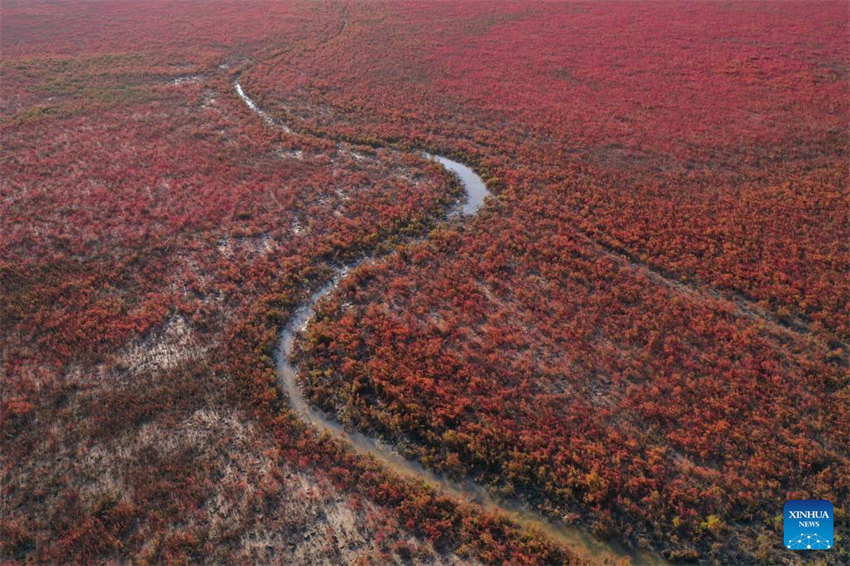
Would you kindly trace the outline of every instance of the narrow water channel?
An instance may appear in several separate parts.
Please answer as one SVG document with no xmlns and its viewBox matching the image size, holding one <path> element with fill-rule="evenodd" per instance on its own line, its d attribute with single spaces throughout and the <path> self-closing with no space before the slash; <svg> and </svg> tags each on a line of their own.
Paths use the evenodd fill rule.
<svg viewBox="0 0 850 566">
<path fill-rule="evenodd" d="M 319 430 L 324 431 L 348 443 L 356 452 L 373 457 L 399 475 L 418 479 L 446 494 L 475 503 L 488 510 L 500 512 L 516 523 L 537 529 L 553 540 L 581 554 L 610 559 L 613 563 L 627 559 L 637 564 L 664 564 L 663 560 L 652 554 L 631 551 L 595 538 L 583 530 L 563 523 L 547 519 L 523 502 L 493 497 L 484 486 L 471 481 L 456 482 L 425 468 L 418 462 L 404 458 L 389 445 L 376 438 L 354 431 L 347 431 L 337 421 L 311 407 L 305 398 L 297 379 L 297 367 L 291 362 L 296 336 L 305 330 L 314 314 L 317 303 L 337 288 L 340 282 L 354 266 L 347 266 L 337 270 L 332 281 L 315 291 L 306 302 L 299 306 L 282 331 L 276 355 L 276 368 L 279 385 L 288 397 L 291 408 L 297 416 Z M 483 180 L 468 166 L 443 156 L 425 153 L 425 156 L 439 163 L 459 177 L 465 192 L 465 199 L 448 213 L 447 218 L 456 215 L 471 217 L 479 211 L 490 194 Z M 258 107 L 245 93 L 237 80 L 235 84 L 236 92 L 246 105 L 270 125 L 290 131 L 285 125 L 276 123 L 274 119 Z M 355 266 L 372 258 L 364 257 L 357 261 Z"/>
</svg>

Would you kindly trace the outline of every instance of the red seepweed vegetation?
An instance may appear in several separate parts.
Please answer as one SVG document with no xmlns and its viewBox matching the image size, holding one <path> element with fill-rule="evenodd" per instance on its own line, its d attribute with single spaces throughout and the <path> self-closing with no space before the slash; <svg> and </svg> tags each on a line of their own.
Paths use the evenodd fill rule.
<svg viewBox="0 0 850 566">
<path fill-rule="evenodd" d="M 396 560 L 447 561 L 462 555 L 492 562 L 574 562 L 571 554 L 533 533 L 393 475 L 302 426 L 290 414 L 276 387 L 270 356 L 280 326 L 310 287 L 328 275 L 326 263 L 344 261 L 427 231 L 457 196 L 459 188 L 447 174 L 420 156 L 344 144 L 270 128 L 233 93 L 234 70 L 267 49 L 321 37 L 336 24 L 326 6 L 273 3 L 193 3 L 72 2 L 3 4 L 2 159 L 0 262 L 2 489 L 7 512 L 0 519 L 0 553 L 5 559 L 77 563 L 116 559 L 155 563 L 197 561 L 374 561 Z"/>
<path fill-rule="evenodd" d="M 437 469 L 486 481 L 510 494 L 520 494 L 555 515 L 574 514 L 594 524 L 600 534 L 624 537 L 678 559 L 708 557 L 722 561 L 780 561 L 774 517 L 785 499 L 795 496 L 847 499 L 847 442 L 839 432 L 850 426 L 846 397 L 848 267 L 847 190 L 847 18 L 842 4 L 680 4 L 649 3 L 500 4 L 496 10 L 473 3 L 436 7 L 429 2 L 345 7 L 346 31 L 309 53 L 275 55 L 251 67 L 246 79 L 267 107 L 279 107 L 309 128 L 365 142 L 435 148 L 476 163 L 500 198 L 470 228 L 453 228 L 376 266 L 365 266 L 324 306 L 301 348 L 312 401 L 352 426 L 381 434 Z"/>
<path fill-rule="evenodd" d="M 323 305 L 301 344 L 300 361 L 313 402 L 351 425 L 379 434 L 428 466 L 461 478 L 471 477 L 594 532 L 674 559 L 731 562 L 791 561 L 778 544 L 776 516 L 784 498 L 848 498 L 847 299 L 847 8 L 841 3 L 434 3 L 126 2 L 3 3 L 0 196 L 0 423 L 3 460 L 0 484 L 9 511 L 0 520 L 3 558 L 42 561 L 361 561 L 475 559 L 495 563 L 582 562 L 544 537 L 399 477 L 298 423 L 275 386 L 271 355 L 278 331 L 297 305 L 330 275 L 329 264 L 402 247 L 381 262 L 363 266 Z M 472 223 L 439 228 L 426 242 L 408 243 L 429 231 L 459 192 L 455 182 L 412 150 L 438 151 L 473 163 L 497 196 Z M 294 134 L 270 127 L 243 105 L 231 87 L 236 75 L 262 108 L 292 125 Z M 327 521 L 341 509 L 352 512 L 351 530 Z M 846 540 L 826 560 L 846 558 Z"/>
</svg>

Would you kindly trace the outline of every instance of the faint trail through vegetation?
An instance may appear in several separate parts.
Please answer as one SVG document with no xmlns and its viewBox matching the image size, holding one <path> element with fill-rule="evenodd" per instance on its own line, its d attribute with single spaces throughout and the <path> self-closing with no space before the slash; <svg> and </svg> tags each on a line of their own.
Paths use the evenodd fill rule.
<svg viewBox="0 0 850 566">
<path fill-rule="evenodd" d="M 576 227 L 577 232 L 592 246 L 605 255 L 658 283 L 686 296 L 696 295 L 702 298 L 729 303 L 738 316 L 763 321 L 768 329 L 775 333 L 783 334 L 812 346 L 839 351 L 841 355 L 835 360 L 845 367 L 848 363 L 847 357 L 850 352 L 850 345 L 833 334 L 828 334 L 829 338 L 824 338 L 813 331 L 808 323 L 798 316 L 791 315 L 781 316 L 759 305 L 756 299 L 745 296 L 740 292 L 719 290 L 709 285 L 703 285 L 696 282 L 684 282 L 638 258 L 627 250 L 609 245 L 600 241 L 583 229 Z"/>
</svg>

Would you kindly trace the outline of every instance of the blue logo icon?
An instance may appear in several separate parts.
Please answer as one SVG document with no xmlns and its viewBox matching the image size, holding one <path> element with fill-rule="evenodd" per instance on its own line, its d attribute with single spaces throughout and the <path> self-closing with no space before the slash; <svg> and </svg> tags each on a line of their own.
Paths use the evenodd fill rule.
<svg viewBox="0 0 850 566">
<path fill-rule="evenodd" d="M 784 538 L 785 547 L 794 550 L 822 550 L 831 549 L 834 543 L 833 504 L 825 500 L 790 500 L 785 503 L 783 512 Z"/>
</svg>

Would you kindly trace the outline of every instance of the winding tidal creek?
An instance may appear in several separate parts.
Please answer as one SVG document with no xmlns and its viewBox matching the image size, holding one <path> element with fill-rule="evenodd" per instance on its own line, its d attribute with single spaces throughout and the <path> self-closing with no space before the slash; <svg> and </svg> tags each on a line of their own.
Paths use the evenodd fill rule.
<svg viewBox="0 0 850 566">
<path fill-rule="evenodd" d="M 310 406 L 297 380 L 298 370 L 292 361 L 296 336 L 305 330 L 314 314 L 316 305 L 327 295 L 334 292 L 343 278 L 359 264 L 372 258 L 367 256 L 350 265 L 337 269 L 332 280 L 314 292 L 307 301 L 299 306 L 281 332 L 276 355 L 276 368 L 278 384 L 287 395 L 291 408 L 297 416 L 320 431 L 326 432 L 350 445 L 357 453 L 371 457 L 400 475 L 422 481 L 438 491 L 463 500 L 475 503 L 485 509 L 498 512 L 517 523 L 541 531 L 544 535 L 581 555 L 588 555 L 616 562 L 626 560 L 638 564 L 664 564 L 663 560 L 655 555 L 633 551 L 598 539 L 581 529 L 562 522 L 548 519 L 522 501 L 493 497 L 484 486 L 472 481 L 457 482 L 424 468 L 419 462 L 405 458 L 389 445 L 379 439 L 354 431 L 345 430 L 339 422 Z M 481 177 L 468 166 L 443 156 L 425 153 L 424 156 L 437 162 L 458 177 L 465 191 L 465 200 L 449 211 L 446 220 L 453 216 L 472 217 L 481 209 L 490 193 Z M 269 125 L 290 133 L 289 127 L 275 120 L 258 106 L 244 91 L 237 80 L 234 84 L 236 92 L 246 105 Z"/>
</svg>

